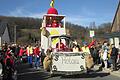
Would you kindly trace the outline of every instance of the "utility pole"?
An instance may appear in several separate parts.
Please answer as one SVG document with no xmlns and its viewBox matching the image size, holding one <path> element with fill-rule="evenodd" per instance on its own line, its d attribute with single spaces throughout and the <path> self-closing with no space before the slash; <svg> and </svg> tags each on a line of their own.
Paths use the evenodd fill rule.
<svg viewBox="0 0 120 80">
<path fill-rule="evenodd" d="M 16 45 L 16 26 L 18 25 L 14 25 L 14 42 Z"/>
<path fill-rule="evenodd" d="M 95 34 L 94 30 L 96 29 L 95 22 L 91 22 L 89 27 L 90 29 L 90 36 L 93 42 Z"/>
</svg>

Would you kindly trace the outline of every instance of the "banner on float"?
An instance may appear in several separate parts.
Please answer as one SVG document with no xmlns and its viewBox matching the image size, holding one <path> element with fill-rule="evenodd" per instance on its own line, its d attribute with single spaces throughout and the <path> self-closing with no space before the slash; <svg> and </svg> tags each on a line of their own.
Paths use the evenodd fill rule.
<svg viewBox="0 0 120 80">
<path fill-rule="evenodd" d="M 53 53 L 52 67 L 52 71 L 82 71 L 86 70 L 85 59 L 85 55 L 80 53 L 76 53 L 70 52 L 72 53 L 68 52 L 55 52 L 57 53 Z"/>
<path fill-rule="evenodd" d="M 51 35 L 65 35 L 66 34 L 65 29 L 66 28 L 46 28 L 47 30 L 50 34 Z"/>
</svg>

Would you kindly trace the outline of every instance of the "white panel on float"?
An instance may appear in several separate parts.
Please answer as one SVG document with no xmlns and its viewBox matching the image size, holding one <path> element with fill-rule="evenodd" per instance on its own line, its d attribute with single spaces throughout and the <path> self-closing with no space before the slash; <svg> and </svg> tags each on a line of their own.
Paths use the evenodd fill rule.
<svg viewBox="0 0 120 80">
<path fill-rule="evenodd" d="M 44 48 L 44 52 L 45 54 L 48 48 L 48 39 L 45 35 L 44 37 L 41 33 L 41 46 L 43 50 Z"/>
</svg>

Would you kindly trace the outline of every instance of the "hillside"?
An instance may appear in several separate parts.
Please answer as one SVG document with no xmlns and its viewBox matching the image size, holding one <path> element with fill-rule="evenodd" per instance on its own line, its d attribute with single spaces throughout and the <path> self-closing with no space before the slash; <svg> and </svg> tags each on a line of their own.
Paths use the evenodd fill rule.
<svg viewBox="0 0 120 80">
<path fill-rule="evenodd" d="M 40 40 L 40 31 L 39 27 L 40 28 L 42 23 L 42 19 L 37 18 L 23 17 L 12 17 L 0 16 L 0 22 L 2 21 L 6 21 L 8 25 L 9 31 L 11 36 L 10 36 L 12 43 L 14 39 L 14 26 L 16 25 L 17 34 L 16 39 L 17 37 L 17 42 L 20 43 L 29 42 L 33 42 L 37 40 Z M 92 30 L 88 27 L 86 28 L 83 26 L 76 25 L 68 22 L 66 22 L 66 27 L 68 31 L 69 29 L 69 34 L 80 43 L 82 40 L 86 40 L 86 41 L 90 42 L 91 40 L 89 36 L 89 30 Z M 105 24 L 101 24 L 98 28 L 93 29 L 95 30 L 95 34 L 97 38 L 103 36 L 106 32 L 109 33 L 111 28 L 109 27 L 111 27 L 111 23 L 103 23 Z"/>
<path fill-rule="evenodd" d="M 41 25 L 42 19 L 37 18 L 25 17 L 10 17 L 4 16 L 0 16 L 0 22 L 4 20 L 5 21 L 7 21 L 9 25 L 17 25 L 17 29 L 25 29 L 23 28 L 28 29 L 39 29 L 39 28 Z"/>
<path fill-rule="evenodd" d="M 16 27 L 17 31 L 17 40 L 18 42 L 22 41 L 20 42 L 30 41 L 32 40 L 29 40 L 28 35 L 31 35 L 32 38 L 30 39 L 34 38 L 36 38 L 38 41 L 40 38 L 40 32 L 39 28 L 40 28 L 42 23 L 42 19 L 35 18 L 25 17 L 12 17 L 0 16 L 0 22 L 2 21 L 6 21 L 8 24 L 10 30 L 11 36 L 12 34 L 12 38 L 10 39 L 13 39 L 14 35 L 14 25 L 18 26 Z M 81 26 L 75 25 L 67 22 L 66 24 L 66 28 L 70 31 L 70 35 L 77 39 L 79 39 L 81 35 L 83 35 L 85 32 L 85 28 Z M 38 31 L 33 31 L 36 29 Z"/>
</svg>

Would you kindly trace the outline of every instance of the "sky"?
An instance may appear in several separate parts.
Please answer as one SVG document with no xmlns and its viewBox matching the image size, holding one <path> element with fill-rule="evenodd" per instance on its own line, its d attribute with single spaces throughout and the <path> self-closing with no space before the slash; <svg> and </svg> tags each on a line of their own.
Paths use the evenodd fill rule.
<svg viewBox="0 0 120 80">
<path fill-rule="evenodd" d="M 89 26 L 91 22 L 95 22 L 95 23 L 97 26 L 103 23 L 112 22 L 116 11 L 119 0 L 55 0 L 55 7 L 60 15 L 66 15 L 66 21 L 71 22 L 71 23 L 80 25 L 85 26 Z M 47 13 L 47 11 L 50 7 L 50 5 L 49 5 L 51 0 L 0 0 L 0 15 L 3 16 L 8 16 L 23 17 L 27 17 L 42 18 L 43 15 Z"/>
</svg>

